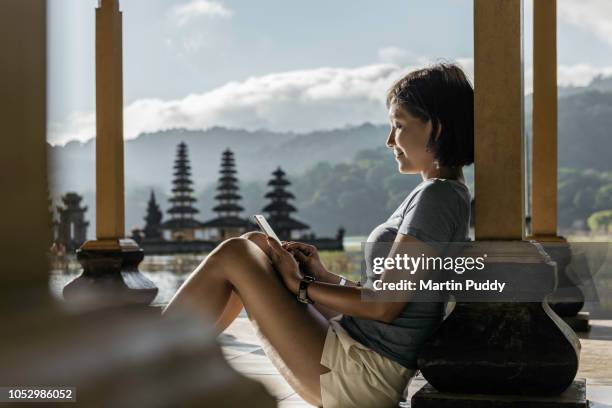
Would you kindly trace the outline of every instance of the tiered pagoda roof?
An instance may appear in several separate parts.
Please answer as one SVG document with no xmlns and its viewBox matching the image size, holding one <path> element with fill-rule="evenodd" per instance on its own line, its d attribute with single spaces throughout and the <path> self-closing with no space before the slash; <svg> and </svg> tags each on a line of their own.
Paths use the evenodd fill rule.
<svg viewBox="0 0 612 408">
<path fill-rule="evenodd" d="M 200 222 L 194 219 L 194 215 L 200 211 L 194 207 L 194 203 L 197 201 L 192 195 L 194 191 L 192 187 L 193 183 L 191 179 L 191 169 L 187 145 L 182 141 L 177 147 L 176 157 L 174 167 L 174 175 L 172 191 L 173 195 L 169 200 L 171 207 L 166 211 L 172 218 L 162 224 L 165 229 L 199 228 L 201 226 Z"/>
<path fill-rule="evenodd" d="M 58 212 L 67 212 L 82 213 L 86 212 L 88 208 L 87 206 L 81 207 L 81 202 L 83 197 L 78 194 L 74 192 L 69 192 L 61 197 L 63 203 L 63 207 L 58 207 Z"/>
<path fill-rule="evenodd" d="M 241 217 L 240 214 L 245 209 L 239 203 L 242 197 L 239 193 L 238 178 L 236 177 L 237 171 L 235 167 L 235 161 L 233 152 L 228 148 L 222 154 L 221 167 L 219 172 L 220 176 L 218 180 L 217 193 L 214 197 L 218 204 L 211 209 L 217 214 L 217 217 L 204 223 L 203 226 L 208 227 L 224 228 L 251 227 L 251 223 L 247 220 Z"/>
<path fill-rule="evenodd" d="M 279 167 L 272 173 L 273 177 L 267 184 L 272 188 L 265 196 L 271 202 L 261 210 L 266 213 L 271 226 L 276 230 L 283 231 L 288 234 L 292 230 L 302 230 L 309 229 L 309 226 L 291 217 L 291 213 L 297 212 L 297 209 L 288 201 L 296 199 L 294 195 L 285 189 L 292 184 L 287 180 L 285 172 Z"/>
</svg>

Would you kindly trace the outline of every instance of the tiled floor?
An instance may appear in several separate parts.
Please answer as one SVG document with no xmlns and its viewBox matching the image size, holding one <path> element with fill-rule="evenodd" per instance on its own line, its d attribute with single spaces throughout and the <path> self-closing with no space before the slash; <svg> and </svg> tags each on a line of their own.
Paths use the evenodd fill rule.
<svg viewBox="0 0 612 408">
<path fill-rule="evenodd" d="M 279 401 L 279 408 L 311 407 L 301 399 L 278 372 L 264 353 L 259 340 L 255 334 L 247 318 L 242 314 L 224 333 L 220 339 L 223 346 L 223 350 L 230 364 L 237 370 L 247 376 L 261 382 Z M 612 408 L 612 320 L 596 320 L 591 322 L 592 326 L 591 332 L 587 335 L 581 335 L 581 342 L 582 346 L 580 367 L 578 377 L 587 378 L 587 392 L 593 408 Z M 410 396 L 425 384 L 425 380 L 419 376 L 413 380 L 410 389 Z"/>
</svg>

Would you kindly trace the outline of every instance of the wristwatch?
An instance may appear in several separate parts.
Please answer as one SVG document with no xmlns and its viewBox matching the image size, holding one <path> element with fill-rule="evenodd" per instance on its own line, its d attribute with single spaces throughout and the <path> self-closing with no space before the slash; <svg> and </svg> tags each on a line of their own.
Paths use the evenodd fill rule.
<svg viewBox="0 0 612 408">
<path fill-rule="evenodd" d="M 297 298 L 300 302 L 307 304 L 313 304 L 314 302 L 308 297 L 307 290 L 309 284 L 315 280 L 316 279 L 311 276 L 307 275 L 305 275 L 300 281 Z"/>
</svg>

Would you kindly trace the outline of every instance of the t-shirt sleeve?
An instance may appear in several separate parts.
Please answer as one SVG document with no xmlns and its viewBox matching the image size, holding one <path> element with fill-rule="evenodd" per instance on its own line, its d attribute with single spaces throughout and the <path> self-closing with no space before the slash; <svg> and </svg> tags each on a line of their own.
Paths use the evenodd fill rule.
<svg viewBox="0 0 612 408">
<path fill-rule="evenodd" d="M 445 185 L 444 182 L 437 181 L 427 185 L 417 193 L 404 209 L 403 218 L 398 230 L 399 233 L 412 236 L 421 241 L 430 243 L 441 242 L 449 242 L 452 238 L 457 227 L 457 213 L 453 210 L 457 205 L 457 199 L 456 194 L 451 186 Z"/>
</svg>

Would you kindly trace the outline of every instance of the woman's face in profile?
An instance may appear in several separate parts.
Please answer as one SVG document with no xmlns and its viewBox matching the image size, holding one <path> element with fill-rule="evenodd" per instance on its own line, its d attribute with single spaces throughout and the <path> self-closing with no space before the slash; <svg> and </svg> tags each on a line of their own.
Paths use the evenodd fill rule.
<svg viewBox="0 0 612 408">
<path fill-rule="evenodd" d="M 386 142 L 387 146 L 392 148 L 397 162 L 399 171 L 402 173 L 414 174 L 431 168 L 433 164 L 433 154 L 427 151 L 426 147 L 432 130 L 432 126 L 431 121 L 424 122 L 408 112 L 398 104 L 392 103 L 389 108 L 390 132 Z"/>
</svg>

